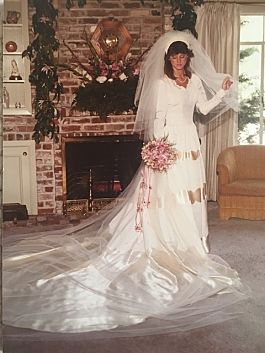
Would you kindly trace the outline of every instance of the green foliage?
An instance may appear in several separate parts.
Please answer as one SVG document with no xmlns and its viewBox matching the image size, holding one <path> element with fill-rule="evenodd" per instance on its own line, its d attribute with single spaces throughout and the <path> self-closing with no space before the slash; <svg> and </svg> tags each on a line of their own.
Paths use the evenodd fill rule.
<svg viewBox="0 0 265 353">
<path fill-rule="evenodd" d="M 247 20 L 242 20 L 241 18 L 240 22 L 240 26 L 244 26 L 246 24 L 250 22 Z"/>
<path fill-rule="evenodd" d="M 259 90 L 257 90 L 250 95 L 251 96 L 240 101 L 239 109 L 238 122 L 238 130 L 242 133 L 246 129 L 248 124 L 252 123 L 253 124 L 257 124 L 259 121 L 259 117 L 261 98 L 261 94 Z M 254 47 L 248 47 L 248 48 L 240 50 L 240 62 L 242 62 L 247 58 L 254 54 L 258 49 Z M 242 90 L 247 89 L 247 87 L 253 85 L 251 79 L 248 75 L 244 74 L 239 75 L 239 80 Z M 248 142 L 252 144 L 254 136 L 250 135 L 246 138 Z M 243 26 L 249 22 L 246 20 L 241 21 L 240 25 Z"/>
<path fill-rule="evenodd" d="M 240 101 L 238 119 L 238 128 L 239 132 L 243 132 L 246 127 L 248 123 L 257 124 L 259 121 L 259 116 L 261 100 L 261 94 L 259 90 L 257 90 L 247 98 Z M 253 47 L 249 47 L 240 51 L 240 62 L 243 62 L 246 58 L 250 57 L 253 53 L 257 52 L 257 48 Z M 242 90 L 247 88 L 249 86 L 254 85 L 248 75 L 244 74 L 239 75 L 239 80 Z M 249 136 L 249 141 L 250 143 L 253 136 Z"/>
<path fill-rule="evenodd" d="M 238 119 L 238 125 L 239 131 L 243 131 L 246 125 L 250 123 L 257 124 L 259 121 L 260 99 L 261 100 L 260 92 L 258 90 L 251 94 L 249 98 L 241 100 L 240 105 L 240 107 Z"/>
<path fill-rule="evenodd" d="M 56 60 L 54 54 L 59 49 L 59 42 L 55 36 L 54 23 L 58 15 L 58 11 L 53 6 L 51 1 L 47 0 L 35 0 L 32 5 L 36 7 L 36 12 L 33 16 L 32 20 L 34 36 L 33 40 L 22 54 L 23 57 L 28 57 L 32 64 L 33 68 L 29 76 L 29 80 L 36 90 L 35 97 L 33 104 L 35 113 L 35 118 L 37 121 L 34 127 L 33 137 L 38 144 L 42 136 L 47 136 L 57 141 L 59 111 L 56 107 L 63 89 L 58 77 Z"/>
<path fill-rule="evenodd" d="M 253 85 L 253 83 L 252 83 L 250 78 L 245 74 L 243 73 L 244 74 L 240 74 L 239 77 L 239 81 L 242 85 L 243 84 Z"/>
<path fill-rule="evenodd" d="M 245 59 L 250 56 L 254 53 L 258 51 L 258 49 L 254 47 L 250 47 L 245 49 L 240 50 L 240 62 L 241 62 Z"/>
<path fill-rule="evenodd" d="M 180 31 L 188 29 L 197 39 L 198 35 L 195 28 L 196 26 L 197 15 L 196 12 L 196 7 L 201 6 L 204 2 L 204 0 L 164 0 L 171 5 L 172 11 L 172 25 L 174 30 L 178 30 Z"/>
<path fill-rule="evenodd" d="M 138 81 L 138 76 L 131 76 L 126 81 L 118 80 L 114 80 L 111 82 L 100 83 L 95 81 L 86 83 L 86 84 L 80 86 L 76 91 L 74 100 L 72 104 L 72 108 L 81 111 L 89 111 L 100 116 L 100 118 L 104 120 L 109 114 L 119 114 L 125 111 L 133 110 L 135 109 L 134 102 L 134 97 Z"/>
</svg>

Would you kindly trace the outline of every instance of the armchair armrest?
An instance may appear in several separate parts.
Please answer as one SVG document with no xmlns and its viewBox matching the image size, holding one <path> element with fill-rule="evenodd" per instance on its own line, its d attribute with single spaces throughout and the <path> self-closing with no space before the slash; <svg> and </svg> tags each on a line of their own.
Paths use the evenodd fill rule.
<svg viewBox="0 0 265 353">
<path fill-rule="evenodd" d="M 228 148 L 219 154 L 217 161 L 217 168 L 218 180 L 219 188 L 223 185 L 230 183 L 236 179 L 236 162 L 235 155 L 233 150 Z"/>
<path fill-rule="evenodd" d="M 228 166 L 222 165 L 217 165 L 217 170 L 218 180 L 219 186 L 227 184 L 230 182 L 229 171 L 227 167 Z"/>
</svg>

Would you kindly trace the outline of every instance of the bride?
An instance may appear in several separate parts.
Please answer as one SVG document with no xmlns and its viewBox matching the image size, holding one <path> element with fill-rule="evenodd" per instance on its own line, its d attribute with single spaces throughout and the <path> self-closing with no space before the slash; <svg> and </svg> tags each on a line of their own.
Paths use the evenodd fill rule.
<svg viewBox="0 0 265 353">
<path fill-rule="evenodd" d="M 145 142 L 165 137 L 177 150 L 177 160 L 164 172 L 155 172 L 142 163 L 134 178 L 123 194 L 98 216 L 94 216 L 81 225 L 71 229 L 17 237 L 4 248 L 4 319 L 6 325 L 52 332 L 88 332 L 105 335 L 142 335 L 191 329 L 216 323 L 232 318 L 236 310 L 235 303 L 248 297 L 248 292 L 241 283 L 237 273 L 219 257 L 208 254 L 205 180 L 204 169 L 199 141 L 193 119 L 194 108 L 204 114 L 212 113 L 214 118 L 230 108 L 236 109 L 236 91 L 230 78 L 216 73 L 209 58 L 195 38 L 188 32 L 170 31 L 163 35 L 150 50 L 142 66 L 136 98 L 139 104 L 134 131 L 141 133 Z"/>
</svg>

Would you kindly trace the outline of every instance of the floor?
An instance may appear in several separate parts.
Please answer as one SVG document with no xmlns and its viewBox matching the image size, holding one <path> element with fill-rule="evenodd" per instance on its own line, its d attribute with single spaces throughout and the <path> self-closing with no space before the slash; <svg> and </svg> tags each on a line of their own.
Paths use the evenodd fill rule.
<svg viewBox="0 0 265 353">
<path fill-rule="evenodd" d="M 30 330 L 25 330 L 8 327 L 4 327 L 4 353 L 174 353 L 265 353 L 265 278 L 264 274 L 265 264 L 265 221 L 249 221 L 234 219 L 227 221 L 222 221 L 218 219 L 216 203 L 209 203 L 208 207 L 209 213 L 209 220 L 211 252 L 220 255 L 234 268 L 238 271 L 242 279 L 252 290 L 252 297 L 242 308 L 243 313 L 240 317 L 221 324 L 213 325 L 202 329 L 198 329 L 183 333 L 168 334 L 139 337 L 92 339 L 89 334 L 56 335 L 39 335 Z M 12 237 L 12 229 L 9 227 L 8 233 Z M 13 226 L 13 232 L 18 231 Z"/>
</svg>

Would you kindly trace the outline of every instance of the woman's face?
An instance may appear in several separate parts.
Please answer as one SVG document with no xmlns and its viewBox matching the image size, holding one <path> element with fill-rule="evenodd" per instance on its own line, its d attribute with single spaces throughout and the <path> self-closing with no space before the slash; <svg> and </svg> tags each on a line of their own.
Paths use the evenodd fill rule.
<svg viewBox="0 0 265 353">
<path fill-rule="evenodd" d="M 188 58 L 188 56 L 187 54 L 179 53 L 177 54 L 171 55 L 169 59 L 173 68 L 173 70 L 182 70 L 185 66 L 187 62 Z"/>
</svg>

